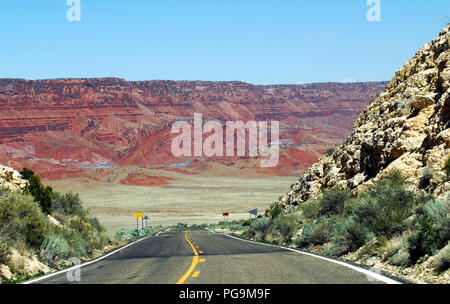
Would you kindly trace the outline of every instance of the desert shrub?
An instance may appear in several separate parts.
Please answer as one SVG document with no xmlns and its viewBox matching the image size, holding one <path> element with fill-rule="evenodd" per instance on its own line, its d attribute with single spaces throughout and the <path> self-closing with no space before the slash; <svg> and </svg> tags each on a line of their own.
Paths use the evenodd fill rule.
<svg viewBox="0 0 450 304">
<path fill-rule="evenodd" d="M 388 241 L 385 247 L 386 251 L 385 259 L 389 260 L 397 253 L 402 249 L 407 251 L 408 245 L 408 241 L 407 243 L 408 237 L 409 239 L 408 234 L 402 234 L 404 235 L 399 235 L 392 238 Z"/>
<path fill-rule="evenodd" d="M 350 189 L 343 189 L 339 187 L 333 187 L 333 188 L 325 190 L 322 197 L 320 201 L 320 215 L 331 215 L 343 213 L 345 202 L 349 200 L 350 196 Z"/>
<path fill-rule="evenodd" d="M 86 211 L 83 208 L 81 200 L 78 194 L 74 194 L 71 192 L 63 194 L 56 192 L 52 192 L 52 204 L 51 209 L 52 213 L 54 212 L 58 212 L 64 215 L 78 215 L 82 216 L 86 215 Z"/>
<path fill-rule="evenodd" d="M 433 221 L 427 214 L 423 214 L 419 216 L 419 217 L 414 234 L 408 239 L 408 250 L 410 257 L 411 262 L 415 263 L 422 257 L 427 254 L 431 255 L 436 252 L 439 246 L 439 241 L 438 234 L 436 230 L 433 226 Z"/>
<path fill-rule="evenodd" d="M 247 226 L 238 225 L 237 223 L 237 225 L 235 224 L 236 225 L 231 225 L 229 228 L 229 230 L 234 231 L 245 231 L 249 229 L 249 227 Z"/>
<path fill-rule="evenodd" d="M 351 252 L 356 250 L 365 244 L 375 236 L 369 229 L 353 219 L 354 218 L 349 218 L 337 223 L 332 233 L 332 243 L 330 247 L 327 252 L 329 255 L 338 256 Z"/>
<path fill-rule="evenodd" d="M 408 251 L 404 248 L 402 248 L 389 259 L 389 264 L 396 266 L 406 267 L 407 266 L 411 263 L 410 259 L 410 255 Z"/>
<path fill-rule="evenodd" d="M 396 233 L 404 231 L 406 228 L 405 220 L 412 215 L 416 199 L 414 192 L 407 190 L 406 185 L 402 176 L 398 171 L 395 171 L 386 178 L 379 181 L 364 194 L 355 200 L 351 200 L 351 206 L 347 206 L 346 211 L 350 209 L 355 220 L 378 235 L 391 236 Z"/>
<path fill-rule="evenodd" d="M 4 239 L 14 242 L 21 240 L 25 241 L 27 245 L 33 248 L 39 248 L 49 231 L 49 224 L 45 216 L 41 211 L 38 205 L 31 196 L 20 193 L 12 192 L 7 196 L 0 198 L 0 231 Z"/>
<path fill-rule="evenodd" d="M 7 264 L 9 260 L 10 254 L 10 247 L 7 241 L 0 237 L 0 264 Z"/>
<path fill-rule="evenodd" d="M 245 236 L 249 237 L 253 237 L 257 239 L 261 238 L 265 232 L 272 222 L 270 218 L 265 217 L 261 217 L 254 220 L 253 219 L 249 228 L 244 234 Z"/>
<path fill-rule="evenodd" d="M 282 212 L 283 211 L 281 205 L 277 203 L 275 203 L 271 206 L 270 213 L 269 212 L 270 216 L 273 219 L 277 218 Z"/>
<path fill-rule="evenodd" d="M 422 210 L 418 211 L 418 213 L 426 213 L 432 220 L 435 225 L 442 228 L 448 225 L 448 219 L 450 215 L 450 199 L 445 200 L 441 200 L 431 199 L 423 206 Z"/>
<path fill-rule="evenodd" d="M 67 241 L 60 235 L 52 234 L 46 237 L 42 244 L 40 248 L 40 254 L 43 259 L 48 263 L 53 266 L 55 265 L 55 259 L 57 258 L 61 259 L 65 259 L 69 258 L 71 253 L 71 249 Z"/>
<path fill-rule="evenodd" d="M 251 225 L 251 229 L 252 228 L 256 230 L 264 230 L 270 224 L 270 220 L 268 218 L 264 217 L 260 218 L 258 218 L 252 221 Z"/>
<path fill-rule="evenodd" d="M 7 197 L 10 192 L 9 190 L 8 192 L 8 189 L 0 187 L 0 198 Z"/>
<path fill-rule="evenodd" d="M 84 239 L 87 240 L 91 239 L 94 235 L 94 234 L 97 230 L 92 226 L 88 218 L 84 217 L 74 217 L 76 218 L 72 218 L 68 226 L 71 230 L 72 229 Z"/>
<path fill-rule="evenodd" d="M 311 234 L 310 239 L 311 245 L 315 245 L 324 244 L 331 240 L 332 235 L 332 231 L 333 231 L 336 225 L 336 220 L 322 217 L 324 218 L 320 218 L 314 226 L 313 230 Z"/>
<path fill-rule="evenodd" d="M 375 256 L 377 257 L 381 257 L 385 247 L 387 243 L 387 239 L 384 236 L 375 238 L 368 243 L 366 244 L 358 250 L 358 256 L 359 258 L 366 257 L 371 257 Z"/>
<path fill-rule="evenodd" d="M 312 243 L 312 235 L 315 227 L 315 223 L 309 222 L 311 223 L 305 223 L 302 228 L 303 230 L 302 234 L 301 235 L 295 242 L 296 246 L 300 248 L 308 248 Z"/>
<path fill-rule="evenodd" d="M 300 205 L 302 207 L 300 207 L 303 213 L 303 216 L 306 218 L 311 219 L 315 218 L 319 215 L 320 209 L 320 205 L 319 201 L 315 200 L 310 200 L 312 201 L 308 201 Z"/>
<path fill-rule="evenodd" d="M 325 155 L 329 156 L 333 154 L 335 150 L 335 148 L 329 148 L 324 151 L 324 155 Z"/>
<path fill-rule="evenodd" d="M 118 240 L 134 239 L 142 237 L 150 236 L 154 235 L 159 231 L 160 231 L 161 227 L 157 228 L 158 227 L 149 227 L 139 230 L 135 230 L 137 229 L 131 230 L 124 230 L 116 232 L 115 239 Z M 110 242 L 109 238 L 103 241 L 107 241 L 103 244 L 109 243 Z M 107 236 L 103 233 L 98 236 L 100 237 L 105 236 Z"/>
<path fill-rule="evenodd" d="M 89 220 L 90 225 L 95 228 L 96 231 L 100 233 L 105 232 L 106 230 L 104 227 L 96 217 L 90 217 Z"/>
<path fill-rule="evenodd" d="M 446 246 L 440 250 L 435 259 L 434 265 L 433 265 L 435 270 L 439 272 L 445 271 L 450 268 L 450 242 L 448 242 Z"/>
<path fill-rule="evenodd" d="M 280 216 L 275 219 L 270 227 L 270 232 L 273 234 L 277 234 L 280 242 L 284 243 L 290 240 L 294 234 L 299 228 L 301 224 L 301 217 L 299 213 L 290 213 L 288 214 Z"/>
<path fill-rule="evenodd" d="M 20 173 L 24 179 L 28 180 L 28 184 L 25 189 L 25 192 L 30 193 L 39 204 L 41 208 L 43 213 L 49 214 L 51 210 L 52 200 L 52 195 L 53 189 L 48 186 L 44 186 L 41 182 L 40 178 L 34 174 L 32 170 L 24 168 Z"/>
<path fill-rule="evenodd" d="M 28 210 L 22 214 L 23 218 L 21 219 L 22 223 L 22 233 L 25 237 L 26 242 L 30 247 L 38 249 L 42 243 L 49 232 L 50 228 L 49 224 L 46 218 L 37 210 Z"/>
<path fill-rule="evenodd" d="M 450 157 L 449 155 L 445 162 L 444 167 L 445 172 L 446 170 L 447 178 L 449 178 L 450 176 Z"/>
<path fill-rule="evenodd" d="M 242 226 L 246 227 L 244 226 L 250 226 L 251 224 L 251 220 L 246 220 L 242 222 Z"/>
</svg>

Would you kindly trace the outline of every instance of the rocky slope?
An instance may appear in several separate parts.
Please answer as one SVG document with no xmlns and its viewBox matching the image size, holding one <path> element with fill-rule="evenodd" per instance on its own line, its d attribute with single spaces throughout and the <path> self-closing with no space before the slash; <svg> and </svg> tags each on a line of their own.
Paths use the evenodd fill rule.
<svg viewBox="0 0 450 304">
<path fill-rule="evenodd" d="M 27 181 L 23 179 L 22 178 L 19 172 L 18 172 L 12 168 L 6 167 L 5 167 L 0 164 L 0 188 L 4 188 L 13 191 L 19 191 L 24 190 L 27 185 Z"/>
<path fill-rule="evenodd" d="M 449 194 L 450 185 L 443 165 L 450 155 L 450 133 L 449 126 L 450 104 L 450 29 L 448 25 L 436 39 L 427 44 L 397 72 L 385 91 L 364 110 L 355 123 L 352 134 L 331 155 L 323 156 L 309 169 L 300 178 L 280 200 L 282 206 L 287 207 L 299 204 L 313 198 L 317 198 L 323 189 L 338 185 L 344 186 L 359 192 L 394 169 L 399 169 L 409 183 L 416 188 L 422 188 L 444 198 Z"/>
<path fill-rule="evenodd" d="M 65 79 L 34 81 L 15 79 L 0 79 L 0 162 L 18 168 L 25 166 L 32 168 L 44 177 L 62 178 L 55 168 L 71 168 L 71 174 L 79 174 L 83 169 L 104 168 L 125 165 L 152 166 L 176 164 L 188 160 L 174 158 L 170 152 L 171 139 L 170 128 L 173 121 L 180 119 L 193 119 L 193 112 L 202 112 L 204 119 L 231 120 L 281 120 L 281 138 L 288 144 L 281 152 L 278 172 L 285 174 L 310 166 L 326 148 L 341 142 L 350 132 L 353 121 L 366 105 L 384 89 L 386 83 L 359 83 L 349 84 L 327 83 L 323 84 L 258 86 L 240 82 L 162 81 L 128 82 L 121 79 L 107 78 L 103 79 Z M 248 159 L 237 160 L 217 159 L 213 161 L 241 168 L 254 167 L 256 162 Z"/>
</svg>

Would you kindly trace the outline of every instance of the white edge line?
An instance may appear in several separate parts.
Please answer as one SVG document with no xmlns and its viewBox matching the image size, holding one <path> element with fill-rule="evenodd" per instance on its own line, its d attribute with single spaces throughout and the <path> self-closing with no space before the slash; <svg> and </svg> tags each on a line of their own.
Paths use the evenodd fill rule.
<svg viewBox="0 0 450 304">
<path fill-rule="evenodd" d="M 31 284 L 39 281 L 44 280 L 57 275 L 71 271 L 75 270 L 76 269 L 84 267 L 97 262 L 106 258 L 126 248 L 144 240 L 153 236 L 147 236 L 122 247 L 101 257 L 91 261 L 89 261 L 85 263 L 71 267 L 70 268 L 55 272 L 41 277 L 24 282 L 21 284 Z M 159 233 L 155 235 L 156 237 Z"/>
<path fill-rule="evenodd" d="M 225 236 L 246 242 L 280 248 L 291 251 L 321 259 L 330 262 L 341 265 L 369 276 L 379 281 L 381 281 L 387 284 L 403 284 L 395 280 L 389 278 L 380 274 L 375 273 L 375 272 L 358 267 L 344 262 L 331 259 L 311 253 L 305 252 L 291 248 L 280 246 L 269 244 L 256 242 L 239 238 L 234 236 L 223 233 Z"/>
</svg>

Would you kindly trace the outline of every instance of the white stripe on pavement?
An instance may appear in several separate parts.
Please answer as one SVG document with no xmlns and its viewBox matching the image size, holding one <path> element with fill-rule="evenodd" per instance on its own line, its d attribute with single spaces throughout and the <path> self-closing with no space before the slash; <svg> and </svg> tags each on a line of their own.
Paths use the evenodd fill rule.
<svg viewBox="0 0 450 304">
<path fill-rule="evenodd" d="M 351 269 L 364 274 L 376 280 L 383 282 L 387 284 L 402 284 L 399 282 L 382 275 L 369 270 L 365 269 L 343 262 L 321 256 L 314 254 L 305 252 L 291 248 L 280 246 L 269 244 L 256 242 L 239 238 L 237 237 L 226 234 L 222 234 L 228 237 L 246 242 L 250 242 L 250 243 L 270 246 L 284 249 L 320 259 L 337 264 Z"/>
</svg>

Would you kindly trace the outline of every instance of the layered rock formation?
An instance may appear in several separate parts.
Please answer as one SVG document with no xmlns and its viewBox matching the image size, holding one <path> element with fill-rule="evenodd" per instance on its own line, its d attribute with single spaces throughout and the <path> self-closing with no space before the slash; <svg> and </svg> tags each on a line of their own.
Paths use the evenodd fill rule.
<svg viewBox="0 0 450 304">
<path fill-rule="evenodd" d="M 309 169 L 300 178 L 281 199 L 280 203 L 285 207 L 296 205 L 312 198 L 317 198 L 323 189 L 338 185 L 344 186 L 359 192 L 393 170 L 400 170 L 408 182 L 416 188 L 424 188 L 438 196 L 445 197 L 449 194 L 450 186 L 444 167 L 445 161 L 450 157 L 450 133 L 449 126 L 450 104 L 450 29 L 448 25 L 436 39 L 427 44 L 397 72 L 385 91 L 368 106 L 357 119 L 352 134 L 331 155 L 323 156 Z"/>
<path fill-rule="evenodd" d="M 179 119 L 192 120 L 194 112 L 203 113 L 203 119 L 230 120 L 280 120 L 281 137 L 287 144 L 281 153 L 279 166 L 275 169 L 282 173 L 289 174 L 297 169 L 304 169 L 313 163 L 325 149 L 338 143 L 349 134 L 354 120 L 364 107 L 384 89 L 386 83 L 355 83 L 349 84 L 327 83 L 323 84 L 258 86 L 240 82 L 161 81 L 131 82 L 113 78 L 101 79 L 65 79 L 34 81 L 15 79 L 0 79 L 0 162 L 16 168 L 29 167 L 45 177 L 58 178 L 58 174 L 51 168 L 71 168 L 71 174 L 77 175 L 84 169 L 106 168 L 125 165 L 152 166 L 167 166 L 188 160 L 174 157 L 170 151 L 171 140 L 175 136 L 170 133 L 172 122 Z M 239 167 L 254 167 L 256 162 L 248 158 L 231 160 L 227 158 L 206 160 Z"/>
</svg>

